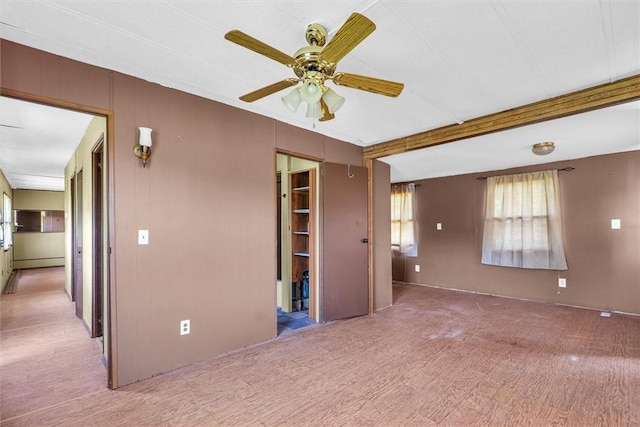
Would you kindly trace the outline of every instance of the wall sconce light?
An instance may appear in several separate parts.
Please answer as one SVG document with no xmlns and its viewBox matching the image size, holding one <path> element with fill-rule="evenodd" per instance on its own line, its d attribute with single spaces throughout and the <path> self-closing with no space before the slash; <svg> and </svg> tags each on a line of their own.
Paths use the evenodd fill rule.
<svg viewBox="0 0 640 427">
<path fill-rule="evenodd" d="M 149 158 L 151 154 L 151 150 L 152 142 L 151 135 L 152 129 L 145 127 L 139 127 L 140 135 L 139 139 L 139 143 L 134 146 L 134 152 L 135 156 L 141 159 L 141 163 L 145 168 Z"/>
</svg>

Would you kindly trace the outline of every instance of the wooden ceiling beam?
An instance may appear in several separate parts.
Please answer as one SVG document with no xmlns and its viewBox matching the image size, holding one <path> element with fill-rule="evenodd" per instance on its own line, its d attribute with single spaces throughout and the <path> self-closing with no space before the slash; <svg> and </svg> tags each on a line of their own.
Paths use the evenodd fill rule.
<svg viewBox="0 0 640 427">
<path fill-rule="evenodd" d="M 574 92 L 568 94 L 469 120 L 461 124 L 450 125 L 366 147 L 364 149 L 364 159 L 373 159 L 401 153 L 500 131 L 590 111 L 640 99 L 640 74 L 610 83 L 604 84 Z"/>
</svg>

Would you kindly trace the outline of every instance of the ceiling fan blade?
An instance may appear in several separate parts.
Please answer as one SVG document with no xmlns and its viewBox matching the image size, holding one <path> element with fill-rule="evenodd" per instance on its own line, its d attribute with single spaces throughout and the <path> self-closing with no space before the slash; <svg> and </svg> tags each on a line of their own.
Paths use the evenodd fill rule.
<svg viewBox="0 0 640 427">
<path fill-rule="evenodd" d="M 328 63 L 335 64 L 353 49 L 376 29 L 375 24 L 363 15 L 357 13 L 353 13 L 342 26 L 323 49 L 321 53 L 321 58 Z"/>
<path fill-rule="evenodd" d="M 329 109 L 327 105 L 323 99 L 321 98 L 320 102 L 321 104 L 321 110 L 323 114 L 323 117 L 318 120 L 321 122 L 323 122 L 331 120 L 335 118 L 335 114 L 329 112 Z"/>
<path fill-rule="evenodd" d="M 396 82 L 348 73 L 336 73 L 332 79 L 335 84 L 358 89 L 374 93 L 392 97 L 397 97 L 402 91 L 405 84 Z"/>
<path fill-rule="evenodd" d="M 272 94 L 289 87 L 295 85 L 299 82 L 298 79 L 289 78 L 262 88 L 242 96 L 239 99 L 246 102 L 253 102 L 264 97 Z"/>
<path fill-rule="evenodd" d="M 232 30 L 225 34 L 225 39 L 235 43 L 248 49 L 268 57 L 269 58 L 291 67 L 295 66 L 296 62 L 294 58 L 242 32 L 238 30 Z"/>
</svg>

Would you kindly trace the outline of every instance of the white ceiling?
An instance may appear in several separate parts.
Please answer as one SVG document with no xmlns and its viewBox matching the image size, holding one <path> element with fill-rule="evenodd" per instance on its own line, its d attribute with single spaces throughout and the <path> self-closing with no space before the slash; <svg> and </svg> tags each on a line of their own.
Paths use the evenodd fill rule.
<svg viewBox="0 0 640 427">
<path fill-rule="evenodd" d="M 93 116 L 88 114 L 27 102 L 0 96 L 0 167 L 13 189 L 23 189 L 59 191 L 64 190 L 64 169 L 84 135 Z"/>
<path fill-rule="evenodd" d="M 153 1 L 1 1 L 0 6 L 0 37 L 25 45 L 131 75 L 237 107 L 362 146 L 394 139 L 538 101 L 640 73 L 640 4 L 637 0 L 565 1 L 520 0 L 364 1 Z M 384 158 L 391 165 L 393 182 L 495 169 L 635 149 L 639 149 L 640 108 L 636 103 Z M 290 55 L 306 44 L 303 34 L 308 23 L 317 22 L 326 26 L 332 36 L 353 11 L 361 12 L 375 22 L 378 28 L 339 63 L 336 70 L 403 82 L 406 88 L 398 98 L 391 98 L 343 87 L 332 87 L 347 99 L 334 120 L 322 123 L 305 118 L 303 110 L 292 114 L 279 99 L 287 90 L 249 104 L 238 100 L 238 96 L 294 75 L 286 66 L 224 40 L 224 33 L 237 28 Z M 553 139 L 559 148 L 547 158 L 532 157 L 530 144 Z"/>
<path fill-rule="evenodd" d="M 573 159 L 640 149 L 640 100 L 599 110 L 500 132 L 490 134 L 424 149 L 381 158 L 391 165 L 391 174 L 394 182 L 402 182 L 430 178 L 504 169 L 521 166 Z M 534 155 L 531 150 L 533 144 L 544 141 L 553 141 L 556 145 L 555 152 L 545 156 Z"/>
</svg>

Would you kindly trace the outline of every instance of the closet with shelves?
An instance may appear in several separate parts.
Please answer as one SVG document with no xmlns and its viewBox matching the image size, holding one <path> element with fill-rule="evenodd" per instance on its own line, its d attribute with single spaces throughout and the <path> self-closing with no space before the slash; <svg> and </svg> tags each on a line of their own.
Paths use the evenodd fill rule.
<svg viewBox="0 0 640 427">
<path fill-rule="evenodd" d="M 294 311 L 307 310 L 313 313 L 314 305 L 314 298 L 310 280 L 313 276 L 313 266 L 314 238 L 313 227 L 315 215 L 314 208 L 315 195 L 314 191 L 315 181 L 315 169 L 290 172 L 291 216 L 290 220 L 291 234 L 291 269 L 292 291 L 292 307 Z"/>
</svg>

